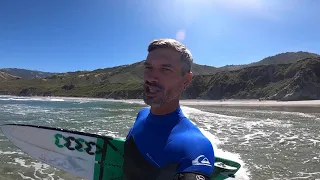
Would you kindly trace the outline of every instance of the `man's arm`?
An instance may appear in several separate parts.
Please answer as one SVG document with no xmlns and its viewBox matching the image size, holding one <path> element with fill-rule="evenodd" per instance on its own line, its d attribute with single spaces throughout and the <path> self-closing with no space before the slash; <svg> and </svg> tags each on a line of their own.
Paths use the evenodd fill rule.
<svg viewBox="0 0 320 180">
<path fill-rule="evenodd" d="M 207 138 L 203 137 L 204 138 L 191 138 L 193 139 L 185 144 L 186 156 L 181 161 L 179 166 L 178 171 L 174 177 L 174 180 L 210 180 L 211 177 L 213 172 L 215 158 L 214 157 L 214 151 L 211 143 Z"/>
<path fill-rule="evenodd" d="M 137 114 L 136 119 L 133 123 L 128 132 L 125 139 L 126 140 L 129 138 L 132 132 L 136 122 L 140 115 L 141 117 L 141 114 L 146 113 L 148 109 L 149 108 L 142 108 Z"/>
</svg>

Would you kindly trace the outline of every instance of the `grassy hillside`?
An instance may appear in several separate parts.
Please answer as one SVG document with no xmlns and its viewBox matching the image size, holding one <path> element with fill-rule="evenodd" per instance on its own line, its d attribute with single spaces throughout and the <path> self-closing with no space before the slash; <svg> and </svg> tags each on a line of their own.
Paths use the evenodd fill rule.
<svg viewBox="0 0 320 180">
<path fill-rule="evenodd" d="M 49 77 L 55 74 L 56 73 L 45 72 L 30 70 L 25 69 L 11 68 L 2 68 L 4 69 L 0 69 L 0 71 L 5 72 L 14 76 L 20 77 L 25 79 L 29 79 L 42 78 Z"/>
<path fill-rule="evenodd" d="M 44 72 L 31 70 L 14 68 L 6 68 L 0 69 L 0 72 L 5 72 L 13 76 L 15 76 L 19 77 L 23 79 L 30 79 L 45 78 L 50 77 L 54 75 L 72 75 L 79 74 L 77 75 L 86 74 L 93 74 L 98 73 L 96 74 L 102 73 L 99 75 L 104 75 L 109 73 L 114 74 L 118 74 L 116 78 L 115 79 L 119 78 L 119 79 L 123 80 L 124 78 L 122 77 L 127 77 L 127 75 L 132 75 L 139 77 L 140 80 L 142 76 L 141 72 L 143 69 L 143 65 L 142 67 L 144 60 L 133 64 L 118 66 L 110 68 L 99 69 L 92 71 L 82 71 L 63 73 L 58 73 Z M 205 65 L 201 65 L 194 63 L 192 69 L 193 67 L 193 73 L 197 75 L 200 74 L 208 74 L 216 71 L 218 69 L 215 67 Z"/>
<path fill-rule="evenodd" d="M 259 61 L 254 63 L 249 64 L 249 66 L 270 65 L 271 64 L 284 64 L 296 62 L 299 60 L 309 58 L 313 58 L 320 57 L 320 55 L 313 53 L 300 51 L 298 52 L 291 52 L 281 53 L 274 56 L 270 56 Z"/>
<path fill-rule="evenodd" d="M 283 100 L 318 99 L 320 91 L 319 86 L 320 82 L 319 73 L 320 64 L 318 55 L 304 52 L 298 52 L 296 53 L 284 53 L 274 56 L 266 58 L 258 62 L 247 65 L 227 66 L 223 69 L 204 65 L 194 64 L 193 67 L 194 78 L 189 88 L 183 94 L 183 98 L 199 99 L 218 99 L 229 98 L 244 99 L 261 98 Z M 81 71 L 55 74 L 48 77 L 32 79 L 19 78 L 5 72 L 1 72 L 0 77 L 0 94 L 8 94 L 26 96 L 34 95 L 45 96 L 63 96 L 86 97 L 117 98 L 142 98 L 143 60 L 137 63 L 109 68 L 99 69 L 92 71 Z M 303 57 L 309 57 L 304 59 L 298 60 Z"/>
<path fill-rule="evenodd" d="M 228 99 L 232 98 L 239 99 L 255 99 L 260 98 L 278 100 L 301 100 L 320 99 L 320 58 L 309 58 L 288 64 L 280 64 L 256 66 L 249 67 L 238 70 L 227 72 L 228 71 L 219 72 L 209 76 L 207 75 L 202 75 L 195 77 L 191 87 L 186 90 L 184 96 L 188 98 L 213 99 Z"/>
<path fill-rule="evenodd" d="M 109 73 L 118 73 L 114 80 L 119 81 L 125 80 L 127 76 L 130 75 L 134 75 L 134 79 L 138 78 L 139 79 L 143 78 L 141 73 L 140 73 L 143 67 L 142 66 L 143 61 L 142 61 L 129 65 L 125 65 L 109 68 L 99 69 L 91 72 L 89 71 L 81 71 L 66 73 L 56 73 L 36 71 L 23 69 L 13 68 L 8 68 L 0 69 L 0 71 L 19 77 L 23 79 L 31 79 L 51 77 L 52 75 L 75 74 L 101 73 L 102 76 Z M 249 64 L 239 65 L 228 65 L 218 68 L 212 66 L 202 65 L 194 63 L 192 68 L 194 75 L 198 75 L 209 74 L 221 71 L 229 71 L 238 70 L 246 67 L 263 65 L 276 64 L 283 64 L 295 62 L 301 59 L 319 57 L 319 55 L 313 53 L 305 52 L 299 51 L 301 52 L 290 52 L 278 54 L 274 56 L 267 57 L 260 61 Z"/>
<path fill-rule="evenodd" d="M 248 64 L 238 65 L 228 65 L 218 68 L 218 71 L 223 71 L 228 70 L 226 71 L 238 70 L 246 67 L 259 66 L 263 65 L 280 64 L 284 64 L 293 63 L 298 61 L 302 59 L 320 57 L 320 55 L 313 53 L 300 51 L 298 52 L 289 52 L 277 54 L 276 55 L 267 57 L 259 61 Z"/>
<path fill-rule="evenodd" d="M 112 97 L 114 98 L 131 97 L 141 98 L 143 71 L 143 66 L 144 60 L 133 64 L 102 69 L 98 69 L 93 71 L 81 71 L 58 74 L 45 78 L 41 78 L 29 80 L 23 79 L 12 81 L 8 84 L 2 84 L 0 91 L 4 94 L 13 94 L 25 96 L 30 95 L 40 95 L 49 96 L 53 95 L 58 96 L 93 97 Z M 208 74 L 217 68 L 213 67 L 195 64 L 193 65 L 195 75 L 202 74 Z"/>
<path fill-rule="evenodd" d="M 245 99 L 260 98 L 284 100 L 320 99 L 320 58 L 308 58 L 293 63 L 285 64 L 266 65 L 247 67 L 239 70 L 218 72 L 208 75 L 195 75 L 190 87 L 183 93 L 183 98 L 194 99 L 198 98 L 203 99 L 219 99 L 228 98 Z M 142 86 L 142 61 L 134 64 L 85 72 L 74 72 L 55 75 L 49 78 L 37 79 L 30 80 L 20 79 L 10 80 L 9 83 L 0 83 L 0 93 L 27 96 L 31 95 L 50 96 L 96 97 L 107 98 L 142 98 Z"/>
<path fill-rule="evenodd" d="M 210 74 L 218 71 L 218 68 L 212 66 L 202 65 L 196 64 L 194 63 L 192 67 L 192 70 L 193 74 L 197 75 L 204 74 Z"/>
<path fill-rule="evenodd" d="M 14 76 L 5 72 L 1 72 L 0 70 L 0 81 L 2 82 L 6 82 L 10 80 L 20 79 L 18 78 L 20 77 Z"/>
</svg>

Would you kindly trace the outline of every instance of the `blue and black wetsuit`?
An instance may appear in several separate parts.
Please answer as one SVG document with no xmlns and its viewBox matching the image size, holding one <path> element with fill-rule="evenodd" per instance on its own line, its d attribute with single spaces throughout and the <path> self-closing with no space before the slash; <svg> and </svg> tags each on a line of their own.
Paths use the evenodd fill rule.
<svg viewBox="0 0 320 180">
<path fill-rule="evenodd" d="M 155 115 L 150 112 L 150 108 L 144 108 L 138 113 L 137 118 L 127 136 L 124 148 L 124 161 L 123 168 L 125 180 L 199 180 L 209 180 L 213 171 L 214 165 L 214 151 L 211 143 L 201 132 L 182 112 L 180 106 L 173 112 L 166 115 Z"/>
</svg>

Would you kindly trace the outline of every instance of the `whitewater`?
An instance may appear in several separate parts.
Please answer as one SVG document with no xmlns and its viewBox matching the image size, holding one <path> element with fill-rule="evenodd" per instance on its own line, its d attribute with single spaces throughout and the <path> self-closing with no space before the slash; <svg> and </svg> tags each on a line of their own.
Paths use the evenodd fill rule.
<svg viewBox="0 0 320 180">
<path fill-rule="evenodd" d="M 241 163 L 242 167 L 236 175 L 236 179 L 242 180 L 257 179 L 320 179 L 320 111 L 293 107 L 262 108 L 258 107 L 232 107 L 202 106 L 189 104 L 181 106 L 183 111 L 201 130 L 211 141 L 217 156 L 230 158 Z M 122 101 L 80 98 L 27 97 L 0 96 L 0 124 L 9 123 L 18 123 L 51 126 L 116 137 L 125 137 L 134 120 L 139 109 L 146 106 L 140 100 L 130 100 Z M 17 179 L 44 180 L 75 180 L 79 178 L 39 162 L 18 149 L 8 141 L 4 135 L 0 132 L 0 179 L 12 180 Z"/>
</svg>

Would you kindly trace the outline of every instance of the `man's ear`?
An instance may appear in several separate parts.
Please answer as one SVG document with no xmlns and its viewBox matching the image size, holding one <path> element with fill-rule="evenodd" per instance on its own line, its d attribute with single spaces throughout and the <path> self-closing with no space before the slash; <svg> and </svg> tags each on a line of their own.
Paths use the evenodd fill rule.
<svg viewBox="0 0 320 180">
<path fill-rule="evenodd" d="M 186 75 L 184 85 L 185 89 L 190 85 L 193 75 L 193 74 L 194 73 L 190 72 L 185 75 L 185 77 Z"/>
</svg>

